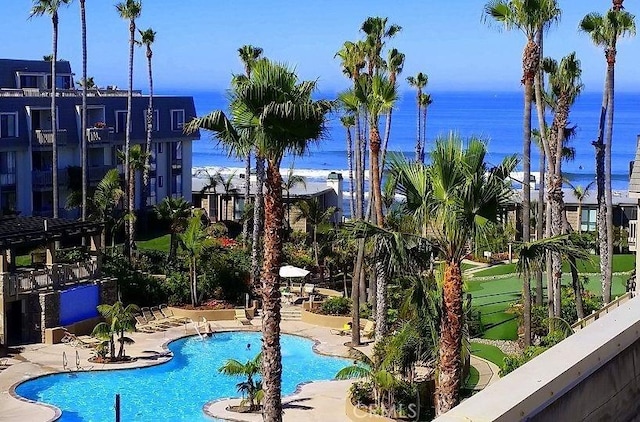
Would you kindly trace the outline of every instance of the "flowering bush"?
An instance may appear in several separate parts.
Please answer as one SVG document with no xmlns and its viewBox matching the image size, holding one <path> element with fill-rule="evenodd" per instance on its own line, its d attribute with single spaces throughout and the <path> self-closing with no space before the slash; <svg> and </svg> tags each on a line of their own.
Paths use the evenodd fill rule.
<svg viewBox="0 0 640 422">
<path fill-rule="evenodd" d="M 94 125 L 95 128 L 105 128 L 106 126 L 107 125 L 103 122 L 96 122 Z"/>
</svg>

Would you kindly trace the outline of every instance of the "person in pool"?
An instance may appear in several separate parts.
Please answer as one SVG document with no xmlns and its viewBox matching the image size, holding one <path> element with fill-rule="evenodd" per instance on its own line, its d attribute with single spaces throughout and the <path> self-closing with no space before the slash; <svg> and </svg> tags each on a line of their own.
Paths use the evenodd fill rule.
<svg viewBox="0 0 640 422">
<path fill-rule="evenodd" d="M 246 347 L 246 350 L 251 350 L 251 345 L 249 342 Z"/>
</svg>

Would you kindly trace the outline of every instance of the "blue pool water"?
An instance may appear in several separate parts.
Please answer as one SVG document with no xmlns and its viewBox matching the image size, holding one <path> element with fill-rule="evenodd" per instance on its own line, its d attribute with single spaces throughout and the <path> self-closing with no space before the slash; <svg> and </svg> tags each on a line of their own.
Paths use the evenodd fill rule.
<svg viewBox="0 0 640 422">
<path fill-rule="evenodd" d="M 261 347 L 261 333 L 233 332 L 228 333 L 218 333 L 212 338 L 207 338 L 203 341 L 196 337 L 186 338 L 170 343 L 169 348 L 174 354 L 174 358 L 164 364 L 138 369 L 55 374 L 28 381 L 18 386 L 15 391 L 22 397 L 54 405 L 63 410 L 62 421 L 114 421 L 114 399 L 116 392 L 121 395 L 122 421 L 187 421 L 208 420 L 202 410 L 204 404 L 211 400 L 229 397 L 239 397 L 235 386 L 242 379 L 218 374 L 218 369 L 227 359 L 232 358 L 244 362 L 255 357 Z M 286 335 L 281 338 L 283 361 L 282 390 L 284 396 L 293 393 L 297 385 L 305 381 L 330 380 L 341 369 L 350 363 L 345 359 L 318 355 L 312 351 L 313 342 L 304 338 Z M 246 345 L 251 343 L 251 349 L 247 350 Z"/>
</svg>

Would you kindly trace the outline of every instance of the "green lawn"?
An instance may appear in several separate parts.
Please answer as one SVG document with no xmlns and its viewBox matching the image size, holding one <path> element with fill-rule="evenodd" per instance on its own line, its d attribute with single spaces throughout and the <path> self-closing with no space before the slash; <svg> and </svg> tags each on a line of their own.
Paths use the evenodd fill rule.
<svg viewBox="0 0 640 422">
<path fill-rule="evenodd" d="M 477 267 L 480 265 L 484 265 L 480 263 L 474 263 L 464 262 L 461 264 L 461 268 L 463 272 Z"/>
<path fill-rule="evenodd" d="M 19 255 L 21 256 L 16 256 L 16 266 L 19 267 L 29 267 L 32 265 L 31 256 L 29 255 Z"/>
<path fill-rule="evenodd" d="M 502 368 L 505 355 L 499 348 L 495 346 L 478 343 L 471 342 L 470 345 L 471 350 L 471 354 L 479 357 L 489 361 L 495 364 L 500 368 Z"/>
<path fill-rule="evenodd" d="M 478 385 L 480 375 L 478 370 L 474 367 L 472 365 L 469 369 L 469 373 L 466 380 L 464 387 L 465 388 L 471 390 L 476 387 L 477 383 Z"/>
<path fill-rule="evenodd" d="M 149 239 L 150 240 L 137 241 L 136 244 L 139 249 L 155 250 L 163 252 L 169 252 L 170 244 L 170 234 L 166 234 L 161 236 Z"/>
<path fill-rule="evenodd" d="M 475 277 L 483 277 L 503 275 L 516 273 L 516 263 L 510 264 L 497 264 L 485 270 L 478 271 L 472 275 Z M 635 267 L 635 255 L 631 254 L 619 254 L 613 256 L 613 272 L 627 272 L 632 271 Z M 580 273 L 599 273 L 600 271 L 599 266 L 600 260 L 599 256 L 593 255 L 587 260 L 579 261 L 577 266 Z M 563 265 L 563 272 L 568 273 L 570 270 L 568 263 L 566 261 Z M 463 266 L 463 272 L 465 269 Z"/>
<path fill-rule="evenodd" d="M 514 315 L 506 312 L 507 308 L 513 303 L 517 302 L 521 295 L 522 283 L 521 279 L 514 276 L 505 279 L 478 281 L 471 280 L 466 282 L 466 292 L 472 294 L 472 304 L 481 314 L 482 323 L 485 327 L 483 338 L 494 339 L 517 340 L 517 320 Z M 624 294 L 627 276 L 613 276 L 612 293 L 614 297 Z M 598 294 L 601 290 L 600 278 L 597 274 L 588 277 L 585 289 Z M 570 285 L 570 277 L 567 273 L 563 278 L 563 285 Z"/>
</svg>

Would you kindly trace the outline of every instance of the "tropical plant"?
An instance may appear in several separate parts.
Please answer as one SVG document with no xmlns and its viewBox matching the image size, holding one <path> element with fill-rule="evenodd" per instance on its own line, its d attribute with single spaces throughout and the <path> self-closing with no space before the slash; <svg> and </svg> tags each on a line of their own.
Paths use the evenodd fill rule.
<svg viewBox="0 0 640 422">
<path fill-rule="evenodd" d="M 203 225 L 200 211 L 198 209 L 190 219 L 184 232 L 179 234 L 180 243 L 184 251 L 186 252 L 189 259 L 189 267 L 190 289 L 192 306 L 198 306 L 200 302 L 201 298 L 198 294 L 197 277 L 198 277 L 197 266 L 197 261 L 205 247 L 210 243 L 205 229 Z"/>
<path fill-rule="evenodd" d="M 120 17 L 129 22 L 129 57 L 127 103 L 127 113 L 125 133 L 124 164 L 125 184 L 130 186 L 132 177 L 130 174 L 130 146 L 132 118 L 133 74 L 135 36 L 136 30 L 136 21 L 140 16 L 142 9 L 142 3 L 138 0 L 125 0 L 115 5 L 117 11 Z M 127 240 L 126 244 L 129 249 L 128 255 L 130 259 L 132 251 L 130 250 L 133 245 L 135 220 L 130 218 L 126 225 L 128 242 Z M 126 208 L 130 216 L 134 214 L 134 198 L 131 197 L 131 189 L 126 193 L 127 199 L 127 204 Z"/>
<path fill-rule="evenodd" d="M 280 343 L 280 310 L 279 271 L 282 255 L 282 239 L 280 230 L 283 224 L 284 210 L 282 199 L 282 177 L 280 173 L 281 160 L 285 153 L 302 154 L 306 152 L 310 141 L 319 139 L 325 128 L 326 115 L 331 109 L 332 103 L 322 100 L 315 101 L 310 97 L 316 88 L 316 81 L 299 82 L 295 73 L 287 67 L 262 58 L 253 65 L 251 79 L 234 76 L 234 85 L 231 94 L 231 122 L 222 111 L 214 111 L 205 117 L 194 119 L 187 127 L 212 130 L 233 151 L 254 147 L 258 156 L 264 157 L 267 163 L 265 205 L 264 254 L 261 289 L 263 308 L 263 379 L 265 395 L 264 417 L 268 422 L 282 421 L 281 382 L 282 367 Z"/>
<path fill-rule="evenodd" d="M 463 148 L 463 140 L 451 133 L 448 138 L 438 139 L 431 155 L 431 164 L 427 167 L 420 163 L 398 160 L 392 162 L 391 176 L 395 181 L 399 193 L 405 196 L 407 210 L 413 214 L 425 234 L 430 231 L 432 246 L 439 251 L 444 262 L 443 297 L 443 315 L 441 319 L 439 350 L 436 410 L 439 415 L 446 412 L 458 403 L 461 383 L 461 360 L 463 329 L 463 310 L 461 262 L 466 253 L 467 244 L 474 234 L 482 230 L 490 222 L 497 222 L 499 208 L 507 203 L 511 194 L 511 188 L 507 178 L 517 163 L 515 156 L 506 157 L 501 164 L 490 169 L 485 162 L 486 146 L 475 138 L 469 139 Z"/>
<path fill-rule="evenodd" d="M 149 101 L 145 116 L 146 128 L 146 141 L 145 150 L 147 153 L 145 159 L 145 164 L 143 174 L 143 207 L 149 206 L 150 190 L 150 165 L 149 161 L 151 156 L 152 134 L 154 127 L 153 90 L 153 78 L 152 65 L 153 51 L 151 47 L 155 41 L 156 33 L 151 27 L 145 30 L 138 30 L 141 39 L 135 42 L 141 46 L 145 46 L 147 61 L 149 88 Z"/>
<path fill-rule="evenodd" d="M 173 198 L 175 197 L 165 197 L 161 202 L 154 207 L 155 212 L 160 220 L 168 221 L 170 224 L 170 246 L 169 250 L 168 261 L 171 262 L 175 259 L 177 250 L 179 233 L 183 232 L 188 223 L 188 220 L 191 215 L 191 204 L 186 201 L 183 197 Z"/>
<path fill-rule="evenodd" d="M 53 212 L 53 217 L 57 219 L 59 211 L 58 161 L 57 124 L 57 120 L 56 115 L 57 111 L 56 104 L 56 67 L 58 59 L 58 38 L 59 12 L 60 6 L 69 4 L 72 0 L 33 0 L 32 7 L 30 13 L 30 18 L 47 15 L 51 17 L 52 25 L 52 39 L 51 74 L 51 106 L 50 110 L 51 124 L 52 156 Z"/>
<path fill-rule="evenodd" d="M 128 155 L 126 155 L 125 151 L 118 151 L 118 158 L 123 163 L 128 162 L 129 168 L 129 178 L 127 179 L 128 185 L 128 192 L 127 196 L 129 201 L 129 209 L 127 221 L 127 225 L 129 229 L 127 235 L 127 245 L 128 255 L 131 260 L 133 251 L 133 247 L 135 240 L 135 190 L 136 172 L 145 170 L 148 159 L 149 152 L 145 152 L 140 145 L 135 145 L 128 149 Z"/>
<path fill-rule="evenodd" d="M 96 220 L 105 222 L 105 226 L 101 233 L 101 245 L 106 246 L 106 236 L 107 226 L 115 227 L 117 219 L 114 213 L 117 205 L 123 198 L 125 194 L 121 186 L 121 182 L 119 173 L 117 169 L 110 169 L 98 184 L 94 192 L 91 202 L 92 214 L 92 218 Z"/>
<path fill-rule="evenodd" d="M 571 190 L 573 195 L 578 202 L 577 212 L 578 218 L 577 229 L 578 233 L 581 233 L 582 221 L 582 210 L 583 202 L 589 195 L 591 189 L 596 181 L 592 181 L 584 187 L 580 185 L 574 185 L 567 181 L 565 181 L 569 186 Z"/>
<path fill-rule="evenodd" d="M 107 343 L 109 348 L 112 361 L 122 360 L 125 356 L 125 344 L 134 344 L 133 339 L 125 336 L 125 332 L 134 332 L 136 323 L 134 315 L 139 312 L 139 308 L 135 304 L 124 305 L 122 302 L 118 301 L 112 305 L 104 304 L 97 307 L 98 311 L 105 320 L 96 325 L 93 330 L 91 335 L 100 339 Z M 119 344 L 118 352 L 116 356 L 115 349 L 116 340 Z"/>
<path fill-rule="evenodd" d="M 234 359 L 228 359 L 217 371 L 223 374 L 233 376 L 243 376 L 247 379 L 237 384 L 238 391 L 242 393 L 246 398 L 249 403 L 249 410 L 252 411 L 259 409 L 261 399 L 264 395 L 262 388 L 262 382 L 254 378 L 261 373 L 262 361 L 262 353 L 260 353 L 246 363 L 242 363 Z"/>
<path fill-rule="evenodd" d="M 348 171 L 348 175 L 350 186 L 349 199 L 350 197 L 350 217 L 351 219 L 355 218 L 355 198 L 354 187 L 355 189 L 353 170 L 353 144 L 351 132 L 351 128 L 355 126 L 355 116 L 351 112 L 340 117 L 341 122 L 346 131 L 347 157 Z"/>
<path fill-rule="evenodd" d="M 613 133 L 614 113 L 614 100 L 615 66 L 617 51 L 617 43 L 620 38 L 627 36 L 634 36 L 636 31 L 634 16 L 623 10 L 616 10 L 617 6 L 605 14 L 591 13 L 584 17 L 580 24 L 580 29 L 589 35 L 595 45 L 604 48 L 607 67 L 601 112 L 597 139 L 594 143 L 596 150 L 596 169 L 598 212 L 598 229 L 600 248 L 603 302 L 609 303 L 611 299 L 611 259 L 613 252 L 613 216 L 611 189 L 611 153 Z"/>
<path fill-rule="evenodd" d="M 318 231 L 325 229 L 330 219 L 338 209 L 336 207 L 332 206 L 325 208 L 321 205 L 317 197 L 305 200 L 298 201 L 297 206 L 301 212 L 294 218 L 294 223 L 304 218 L 307 224 L 312 227 L 312 234 L 315 262 L 316 266 L 320 266 L 319 256 Z"/>
<path fill-rule="evenodd" d="M 220 183 L 222 187 L 223 191 L 222 199 L 224 202 L 224 219 L 227 220 L 229 219 L 228 212 L 229 208 L 229 204 L 234 195 L 238 190 L 233 184 L 234 179 L 236 175 L 237 171 L 234 171 L 225 178 L 220 174 Z"/>
<path fill-rule="evenodd" d="M 394 37 L 402 30 L 401 26 L 394 24 L 387 26 L 388 18 L 374 17 L 368 17 L 363 23 L 360 30 L 365 34 L 366 38 L 364 42 L 366 47 L 366 54 L 369 76 L 372 76 L 380 70 L 384 65 L 384 61 L 381 55 L 385 43 L 385 39 L 389 39 Z"/>
<path fill-rule="evenodd" d="M 251 77 L 251 69 L 256 60 L 257 60 L 262 56 L 263 50 L 262 48 L 251 46 L 253 45 L 244 45 L 238 49 L 238 54 L 243 64 L 246 77 L 250 79 Z M 249 150 L 245 157 L 245 176 L 244 199 L 245 207 L 249 202 L 250 190 L 251 162 L 251 150 Z M 248 239 L 249 233 L 249 220 L 245 219 L 243 226 L 243 239 L 246 243 Z M 254 212 L 254 215 L 261 216 L 262 212 L 263 202 L 261 197 L 260 205 L 258 203 L 258 212 Z M 259 242 L 259 239 L 252 239 L 256 246 Z M 256 220 L 254 217 L 254 225 L 256 224 Z M 262 183 L 259 188 L 262 189 Z M 259 238 L 259 229 L 257 232 Z"/>
<path fill-rule="evenodd" d="M 292 189 L 299 185 L 306 189 L 306 180 L 303 176 L 295 174 L 293 164 L 288 169 L 287 177 L 283 181 L 282 188 L 285 193 L 286 191 L 287 207 L 287 227 L 290 231 L 291 227 L 291 215 L 290 217 L 291 202 L 290 193 Z"/>
<path fill-rule="evenodd" d="M 396 79 L 399 74 L 402 73 L 405 58 L 405 54 L 399 52 L 397 49 L 394 48 L 388 51 L 388 58 L 386 64 L 386 68 L 389 74 L 389 83 L 397 89 Z M 382 148 L 381 163 L 381 179 L 385 166 L 385 159 L 388 148 L 388 145 L 391 129 L 392 116 L 393 108 L 389 108 L 387 111 L 385 121 L 385 129 Z"/>
<path fill-rule="evenodd" d="M 415 88 L 417 92 L 416 102 L 417 108 L 417 129 L 416 136 L 415 159 L 416 161 L 420 161 L 423 156 L 424 142 L 422 135 L 422 101 L 423 96 L 422 91 L 428 82 L 428 76 L 420 71 L 416 76 L 411 76 L 407 77 L 407 81 L 410 86 Z"/>
</svg>

